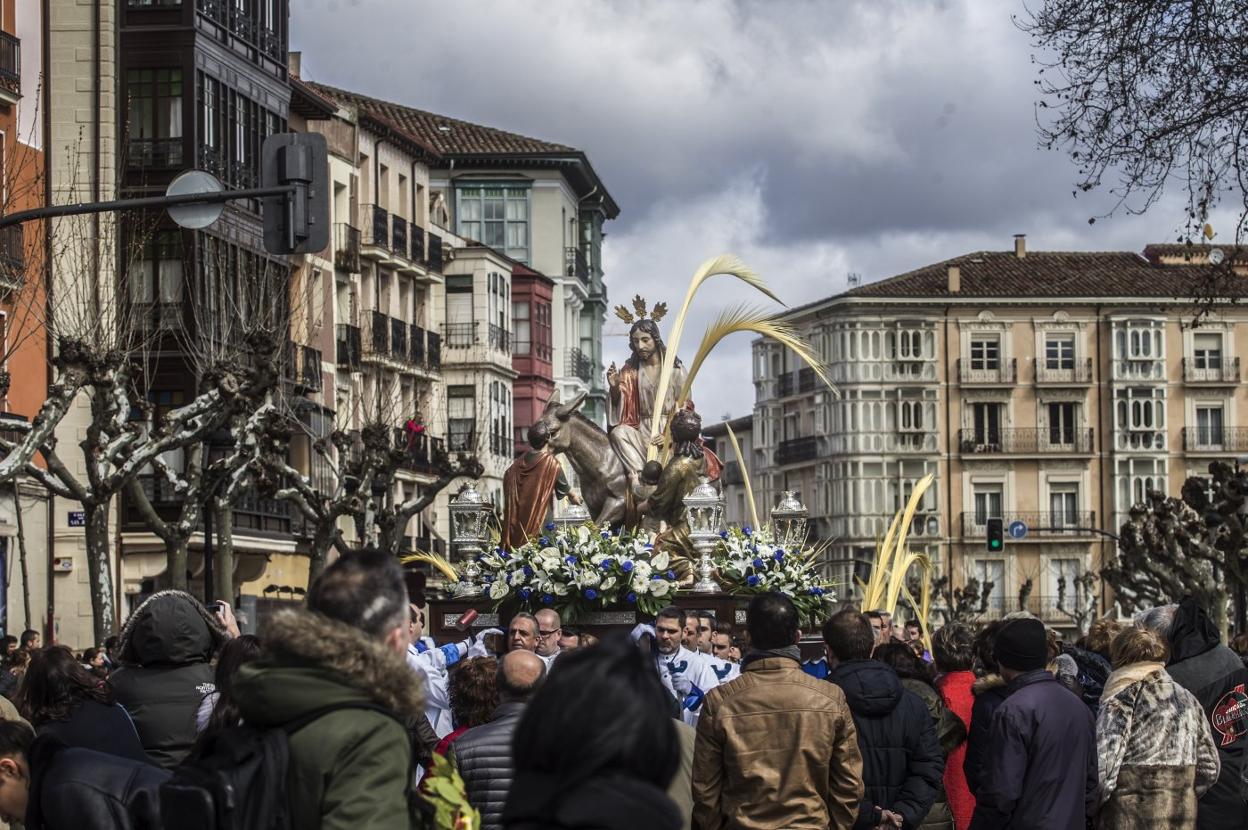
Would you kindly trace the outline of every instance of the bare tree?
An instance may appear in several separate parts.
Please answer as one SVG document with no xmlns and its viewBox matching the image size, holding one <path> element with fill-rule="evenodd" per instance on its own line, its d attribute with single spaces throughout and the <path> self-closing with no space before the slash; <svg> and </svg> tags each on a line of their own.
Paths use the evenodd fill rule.
<svg viewBox="0 0 1248 830">
<path fill-rule="evenodd" d="M 1233 206 L 1236 218 L 1232 236 L 1237 253 L 1248 227 L 1248 69 L 1248 0 L 1042 0 L 1018 22 L 1038 50 L 1040 143 L 1043 147 L 1066 151 L 1078 168 L 1077 191 L 1090 191 L 1109 182 L 1118 208 L 1141 214 L 1155 204 L 1169 184 L 1185 187 L 1187 205 L 1180 239 L 1190 241 L 1199 235 L 1217 205 Z M 1219 287 L 1233 277 L 1231 256 L 1221 268 L 1210 267 L 1207 285 L 1193 287 L 1199 299 L 1227 296 Z"/>
<path fill-rule="evenodd" d="M 1069 617 L 1081 634 L 1086 634 L 1091 624 L 1098 617 L 1099 597 L 1097 588 L 1098 576 L 1094 571 L 1087 571 L 1070 579 L 1069 588 L 1065 575 L 1059 575 L 1057 581 L 1057 600 L 1054 609 Z"/>
<path fill-rule="evenodd" d="M 977 620 L 988 611 L 994 584 L 991 580 L 981 583 L 976 577 L 968 576 L 963 587 L 951 587 L 951 581 L 948 575 L 942 575 L 932 582 L 932 592 L 939 602 L 933 609 L 944 618 L 944 624 L 957 621 L 970 622 Z"/>
</svg>

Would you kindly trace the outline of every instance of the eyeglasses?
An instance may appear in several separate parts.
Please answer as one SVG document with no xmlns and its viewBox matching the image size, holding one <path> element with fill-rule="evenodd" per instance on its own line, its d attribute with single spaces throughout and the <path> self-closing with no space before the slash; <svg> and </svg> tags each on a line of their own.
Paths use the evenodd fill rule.
<svg viewBox="0 0 1248 830">
<path fill-rule="evenodd" d="M 538 633 L 540 637 L 545 638 L 549 638 L 557 635 L 560 633 L 560 629 L 556 629 L 548 631 L 543 631 L 539 629 Z"/>
</svg>

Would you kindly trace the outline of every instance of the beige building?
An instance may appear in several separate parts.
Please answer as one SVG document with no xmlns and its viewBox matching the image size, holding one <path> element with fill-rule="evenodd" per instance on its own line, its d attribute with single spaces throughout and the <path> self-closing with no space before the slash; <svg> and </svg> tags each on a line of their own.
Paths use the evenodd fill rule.
<svg viewBox="0 0 1248 830">
<path fill-rule="evenodd" d="M 1177 246 L 1148 246 L 1142 255 L 1126 252 L 1030 252 L 1020 235 L 1012 251 L 972 253 L 860 287 L 795 310 L 789 315 L 827 363 L 840 394 L 822 388 L 812 371 L 779 345 L 762 339 L 754 344 L 756 486 L 760 504 L 771 504 L 781 489 L 797 489 L 811 510 L 814 536 L 832 543 L 832 575 L 852 593 L 852 576 L 865 576 L 875 545 L 920 478 L 929 473 L 937 476 L 909 530 L 912 547 L 926 551 L 957 587 L 971 577 L 993 582 L 989 615 L 1016 610 L 1021 586 L 1032 580 L 1026 608 L 1058 623 L 1069 618 L 1055 607 L 1063 579 L 1073 600 L 1073 576 L 1100 567 L 1129 508 L 1153 488 L 1177 495 L 1186 477 L 1206 472 L 1210 459 L 1235 457 L 1248 449 L 1248 391 L 1235 347 L 1248 337 L 1248 308 L 1221 301 L 1193 328 L 1193 288 L 1212 271 L 1206 247 L 1190 254 Z M 1000 517 L 1008 530 L 1003 552 L 987 551 L 986 523 Z M 1248 287 L 1231 274 L 1223 292 L 1243 297 Z"/>
</svg>

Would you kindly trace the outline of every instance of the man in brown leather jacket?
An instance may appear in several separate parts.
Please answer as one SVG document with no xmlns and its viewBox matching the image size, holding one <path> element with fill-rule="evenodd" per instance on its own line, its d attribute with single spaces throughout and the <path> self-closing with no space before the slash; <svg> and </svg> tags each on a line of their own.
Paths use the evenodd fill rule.
<svg viewBox="0 0 1248 830">
<path fill-rule="evenodd" d="M 750 605 L 746 621 L 753 649 L 743 660 L 741 676 L 706 693 L 696 736 L 693 772 L 694 820 L 701 830 L 779 830 L 783 828 L 848 828 L 854 823 L 863 793 L 862 766 L 853 719 L 841 689 L 804 673 L 800 666 L 798 616 L 791 602 L 781 594 L 772 593 L 755 596 Z"/>
</svg>

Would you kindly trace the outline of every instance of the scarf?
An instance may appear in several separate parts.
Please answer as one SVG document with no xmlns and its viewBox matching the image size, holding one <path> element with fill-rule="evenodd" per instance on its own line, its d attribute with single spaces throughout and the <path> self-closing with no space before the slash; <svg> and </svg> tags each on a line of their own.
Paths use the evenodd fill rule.
<svg viewBox="0 0 1248 830">
<path fill-rule="evenodd" d="M 1106 681 L 1102 695 L 1102 699 L 1108 699 L 1132 684 L 1144 679 L 1156 672 L 1163 671 L 1165 667 L 1163 663 L 1159 662 L 1144 661 L 1127 665 L 1112 672 Z"/>
<path fill-rule="evenodd" d="M 801 660 L 800 648 L 796 645 L 776 649 L 752 650 L 741 660 L 741 668 L 744 670 L 747 665 L 757 660 L 775 657 L 782 657 L 791 659 L 800 664 Z"/>
</svg>

